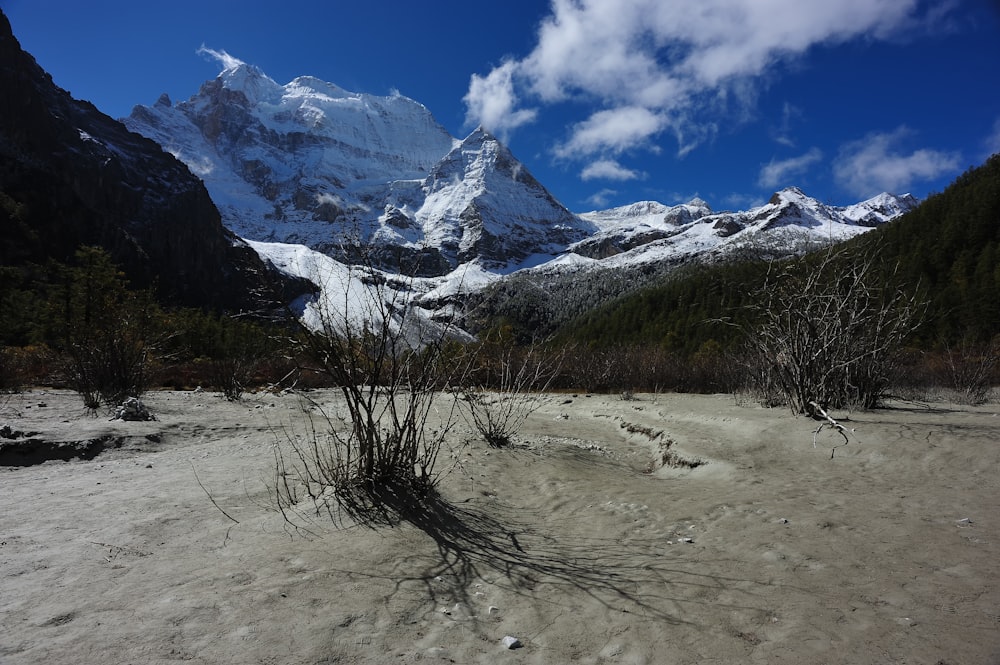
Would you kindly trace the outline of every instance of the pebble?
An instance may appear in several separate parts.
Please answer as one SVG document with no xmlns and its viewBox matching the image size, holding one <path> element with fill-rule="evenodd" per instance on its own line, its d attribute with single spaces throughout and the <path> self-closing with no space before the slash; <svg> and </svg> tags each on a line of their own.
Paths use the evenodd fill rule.
<svg viewBox="0 0 1000 665">
<path fill-rule="evenodd" d="M 501 640 L 504 647 L 511 650 L 521 648 L 523 645 L 519 639 L 515 637 L 511 636 L 506 636 Z"/>
</svg>

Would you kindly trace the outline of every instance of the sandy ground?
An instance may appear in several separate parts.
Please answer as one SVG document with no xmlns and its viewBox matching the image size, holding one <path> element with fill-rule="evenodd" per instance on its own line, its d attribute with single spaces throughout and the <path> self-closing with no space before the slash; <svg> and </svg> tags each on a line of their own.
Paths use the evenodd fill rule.
<svg viewBox="0 0 1000 665">
<path fill-rule="evenodd" d="M 732 396 L 640 395 L 628 402 L 615 396 L 549 395 L 524 426 L 516 449 L 490 450 L 463 423 L 450 441 L 442 492 L 448 502 L 425 521 L 375 528 L 316 519 L 297 532 L 271 506 L 265 484 L 274 472 L 274 430 L 302 421 L 296 395 L 261 395 L 233 405 L 210 393 L 156 392 L 146 398 L 156 422 L 113 422 L 88 416 L 72 393 L 32 392 L 6 400 L 0 422 L 48 441 L 103 438 L 116 447 L 90 460 L 50 461 L 36 466 L 0 468 L 0 664 L 337 663 L 1000 663 L 1000 418 L 997 406 L 898 405 L 888 410 L 849 414 L 855 433 L 849 446 L 826 428 L 813 446 L 814 422 L 779 411 L 737 405 Z M 708 462 L 693 469 L 657 468 L 667 441 L 677 457 Z M 522 648 L 505 648 L 506 635 L 520 639 Z M 311 395 L 335 402 L 334 392 Z"/>
</svg>

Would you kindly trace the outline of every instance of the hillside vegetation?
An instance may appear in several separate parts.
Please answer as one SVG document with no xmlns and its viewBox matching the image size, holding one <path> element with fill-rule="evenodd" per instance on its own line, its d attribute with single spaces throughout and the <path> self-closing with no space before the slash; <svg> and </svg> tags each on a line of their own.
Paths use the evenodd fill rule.
<svg viewBox="0 0 1000 665">
<path fill-rule="evenodd" d="M 746 389 L 748 377 L 776 364 L 776 359 L 748 353 L 747 342 L 771 316 L 773 286 L 810 282 L 822 265 L 823 280 L 834 285 L 817 296 L 845 303 L 856 263 L 863 258 L 867 265 L 864 284 L 877 308 L 878 300 L 916 304 L 914 326 L 907 325 L 904 361 L 890 363 L 895 376 L 878 378 L 882 384 L 976 386 L 976 400 L 995 382 L 1000 331 L 1000 262 L 1000 156 L 994 156 L 906 215 L 849 242 L 796 259 L 763 261 L 747 258 L 705 265 L 660 266 L 643 274 L 594 274 L 584 278 L 517 276 L 473 298 L 462 323 L 485 337 L 495 331 L 516 344 L 531 348 L 545 338 L 561 360 L 552 387 L 601 391 L 660 390 L 726 392 Z M 132 393 L 151 385 L 214 386 L 236 396 L 253 383 L 277 383 L 296 366 L 293 350 L 275 351 L 288 341 L 289 329 L 280 325 L 273 328 L 197 310 L 161 307 L 153 290 L 134 289 L 105 254 L 85 247 L 69 262 L 0 267 L 0 359 L 4 388 L 47 382 L 66 385 L 86 379 L 87 362 L 106 362 L 83 353 L 105 334 L 110 348 L 136 354 L 144 363 L 140 386 L 123 388 Z M 823 316 L 845 316 L 836 303 Z M 17 217 L 17 206 L 5 205 L 9 217 Z M 143 329 L 120 328 L 142 320 Z M 120 337 L 132 341 L 130 348 L 117 345 Z M 100 301 L 82 297 L 87 293 L 101 295 Z"/>
</svg>

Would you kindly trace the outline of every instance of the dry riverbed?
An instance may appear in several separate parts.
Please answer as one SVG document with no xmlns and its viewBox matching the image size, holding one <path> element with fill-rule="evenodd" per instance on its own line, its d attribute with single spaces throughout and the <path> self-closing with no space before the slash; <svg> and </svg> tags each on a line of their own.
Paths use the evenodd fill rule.
<svg viewBox="0 0 1000 665">
<path fill-rule="evenodd" d="M 10 447 L 25 440 L 69 459 L 0 468 L 0 662 L 4 665 L 219 663 L 272 664 L 453 662 L 458 663 L 1000 663 L 1000 421 L 997 405 L 902 404 L 880 411 L 833 414 L 854 431 L 848 445 L 830 428 L 813 435 L 818 424 L 777 409 L 737 406 L 732 396 L 638 395 L 632 401 L 613 396 L 546 394 L 512 449 L 489 449 L 463 421 L 453 432 L 442 458 L 442 498 L 420 519 L 377 528 L 305 515 L 291 525 L 275 510 L 267 488 L 274 476 L 274 446 L 304 421 L 299 395 L 260 394 L 232 404 L 212 393 L 153 392 L 144 399 L 157 420 L 127 423 L 89 415 L 72 392 L 36 391 L 4 398 L 0 455 L 8 465 L 32 461 Z M 308 396 L 336 410 L 337 393 L 322 391 Z M 509 649 L 503 638 L 516 637 L 521 647 Z"/>
</svg>

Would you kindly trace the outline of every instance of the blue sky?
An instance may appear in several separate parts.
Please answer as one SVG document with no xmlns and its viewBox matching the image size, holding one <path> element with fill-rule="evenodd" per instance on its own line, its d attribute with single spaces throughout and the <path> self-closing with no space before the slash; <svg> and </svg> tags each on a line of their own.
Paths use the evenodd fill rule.
<svg viewBox="0 0 1000 665">
<path fill-rule="evenodd" d="M 927 196 L 1000 149 L 1000 3 L 992 0 L 507 0 L 503 2 L 384 0 L 307 2 L 303 0 L 174 0 L 167 2 L 92 0 L 0 0 L 19 42 L 62 87 L 114 117 L 126 116 L 135 104 L 152 104 L 163 91 L 175 101 L 186 99 L 221 70 L 219 63 L 198 50 L 204 46 L 256 65 L 280 84 L 309 74 L 357 92 L 389 94 L 396 90 L 423 103 L 454 136 L 463 137 L 480 122 L 506 141 L 516 156 L 570 209 L 578 212 L 650 199 L 673 205 L 699 195 L 717 210 L 745 208 L 765 201 L 774 190 L 793 184 L 826 203 L 849 204 L 883 191 Z"/>
</svg>

